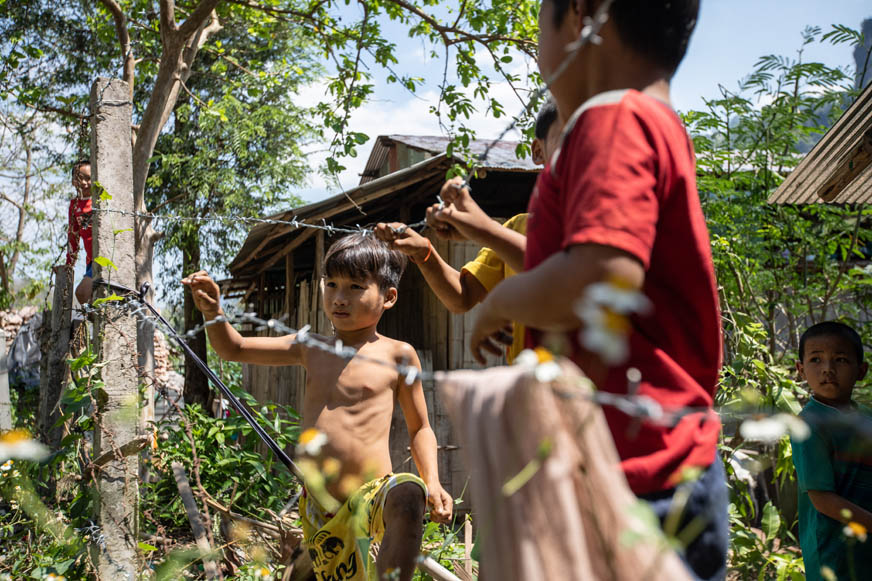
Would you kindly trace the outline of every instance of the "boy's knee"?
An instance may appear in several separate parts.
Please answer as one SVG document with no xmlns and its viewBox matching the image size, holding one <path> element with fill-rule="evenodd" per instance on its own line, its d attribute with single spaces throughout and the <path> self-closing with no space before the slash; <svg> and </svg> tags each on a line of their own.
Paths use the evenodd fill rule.
<svg viewBox="0 0 872 581">
<path fill-rule="evenodd" d="M 423 489 L 418 485 L 412 482 L 406 482 L 397 486 L 389 491 L 385 503 L 384 513 L 386 518 L 395 518 L 422 519 L 426 505 L 426 501 Z"/>
</svg>

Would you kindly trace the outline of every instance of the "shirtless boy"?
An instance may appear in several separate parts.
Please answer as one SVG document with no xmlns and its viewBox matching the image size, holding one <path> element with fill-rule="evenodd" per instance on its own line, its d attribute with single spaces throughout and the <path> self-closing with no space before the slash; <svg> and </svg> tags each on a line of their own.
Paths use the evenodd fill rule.
<svg viewBox="0 0 872 581">
<path fill-rule="evenodd" d="M 325 507 L 307 487 L 299 505 L 305 541 L 310 551 L 318 579 L 381 579 L 385 573 L 399 571 L 398 580 L 411 579 L 421 541 L 425 503 L 431 504 L 431 518 L 439 523 L 450 520 L 453 498 L 441 487 L 438 476 L 435 432 L 430 428 L 421 380 L 409 386 L 396 369 L 359 359 L 347 361 L 331 353 L 296 341 L 296 334 L 279 337 L 242 337 L 229 323 L 210 325 L 206 330 L 212 346 L 222 359 L 262 365 L 302 365 L 308 371 L 301 428 L 315 430 L 327 437 L 315 460 L 332 470 L 324 470 L 326 490 L 341 508 Z M 322 306 L 336 332 L 330 337 L 311 335 L 332 345 L 339 341 L 358 350 L 362 357 L 421 367 L 415 350 L 408 344 L 379 335 L 375 330 L 383 312 L 396 304 L 399 281 L 406 263 L 405 257 L 370 235 L 354 234 L 338 240 L 326 252 L 322 285 Z M 410 474 L 393 474 L 388 445 L 394 402 L 399 401 L 410 435 L 412 455 L 421 477 Z M 217 284 L 202 270 L 181 281 L 190 287 L 196 304 L 208 321 L 222 315 Z M 376 566 L 359 550 L 359 538 L 382 542 Z"/>
</svg>

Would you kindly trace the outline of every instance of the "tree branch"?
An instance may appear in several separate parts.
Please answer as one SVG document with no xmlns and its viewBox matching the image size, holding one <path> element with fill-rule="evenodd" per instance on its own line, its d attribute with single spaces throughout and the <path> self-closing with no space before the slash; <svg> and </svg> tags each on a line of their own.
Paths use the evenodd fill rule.
<svg viewBox="0 0 872 581">
<path fill-rule="evenodd" d="M 24 210 L 23 206 L 19 203 L 13 200 L 1 192 L 0 193 L 0 199 L 1 199 L 9 203 L 14 206 L 18 210 L 23 212 Z"/>
<path fill-rule="evenodd" d="M 135 60 L 133 56 L 129 32 L 127 25 L 127 17 L 118 3 L 114 0 L 100 0 L 103 5 L 109 10 L 112 15 L 114 20 L 117 38 L 121 49 L 121 56 L 123 63 L 123 68 L 122 79 L 128 84 L 129 88 L 130 99 L 132 100 L 134 88 L 134 72 Z"/>
<path fill-rule="evenodd" d="M 177 30 L 175 19 L 175 0 L 160 0 L 160 27 L 161 37 L 165 44 L 174 34 Z"/>
<path fill-rule="evenodd" d="M 197 31 L 210 15 L 221 0 L 201 0 L 200 4 L 194 9 L 182 25 L 178 27 L 178 31 L 184 38 Z"/>
</svg>

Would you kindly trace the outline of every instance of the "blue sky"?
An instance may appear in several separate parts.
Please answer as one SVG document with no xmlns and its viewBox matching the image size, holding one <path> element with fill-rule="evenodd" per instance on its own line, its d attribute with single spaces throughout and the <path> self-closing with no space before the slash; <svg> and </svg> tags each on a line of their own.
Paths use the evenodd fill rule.
<svg viewBox="0 0 872 581">
<path fill-rule="evenodd" d="M 703 0 L 699 22 L 686 57 L 673 81 L 673 104 L 680 111 L 703 107 L 703 98 L 718 97 L 718 83 L 734 89 L 738 80 L 749 73 L 760 56 L 773 53 L 794 57 L 801 43 L 801 32 L 807 25 L 818 26 L 826 30 L 833 24 L 844 24 L 858 29 L 863 19 L 872 17 L 872 4 L 867 0 Z M 384 33 L 397 43 L 401 61 L 396 68 L 399 72 L 425 77 L 426 81 L 416 97 L 383 82 L 383 75 L 374 68 L 376 84 L 375 99 L 351 117 L 351 129 L 369 134 L 371 141 L 360 148 L 359 158 L 343 160 L 347 169 L 339 178 L 343 190 L 355 186 L 375 136 L 381 134 L 443 134 L 428 108 L 436 102 L 443 62 L 431 59 L 421 40 L 408 40 L 404 28 L 388 24 L 384 26 Z M 850 47 L 812 45 L 805 51 L 803 59 L 821 61 L 829 65 L 850 65 L 853 61 Z M 308 187 L 296 193 L 305 200 L 311 202 L 339 192 L 335 187 L 330 191 L 321 176 L 313 176 Z M 481 115 L 469 123 L 482 138 L 495 137 L 506 123 L 505 119 L 497 120 Z M 520 103 L 512 97 L 508 87 L 497 85 L 490 93 L 502 96 L 508 112 L 513 113 L 521 109 Z M 323 98 L 323 87 L 316 85 L 304 99 L 312 100 Z M 536 64 L 516 62 L 516 73 Z M 323 155 L 312 155 L 313 164 L 323 159 Z"/>
</svg>

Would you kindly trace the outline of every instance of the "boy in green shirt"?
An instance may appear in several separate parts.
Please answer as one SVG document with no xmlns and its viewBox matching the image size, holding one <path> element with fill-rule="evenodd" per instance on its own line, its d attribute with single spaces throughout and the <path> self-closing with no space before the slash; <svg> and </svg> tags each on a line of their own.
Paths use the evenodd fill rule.
<svg viewBox="0 0 872 581">
<path fill-rule="evenodd" d="M 868 366 L 863 360 L 863 344 L 857 332 L 849 326 L 835 322 L 824 322 L 808 328 L 800 339 L 797 369 L 813 394 L 799 416 L 808 424 L 810 431 L 806 440 L 791 436 L 791 441 L 799 488 L 799 518 L 800 542 L 808 581 L 831 579 L 830 570 L 838 580 L 864 579 L 872 569 L 872 540 L 867 540 L 866 531 L 872 530 L 872 443 L 872 415 L 869 410 L 858 406 L 851 398 L 855 384 L 865 376 Z"/>
</svg>

